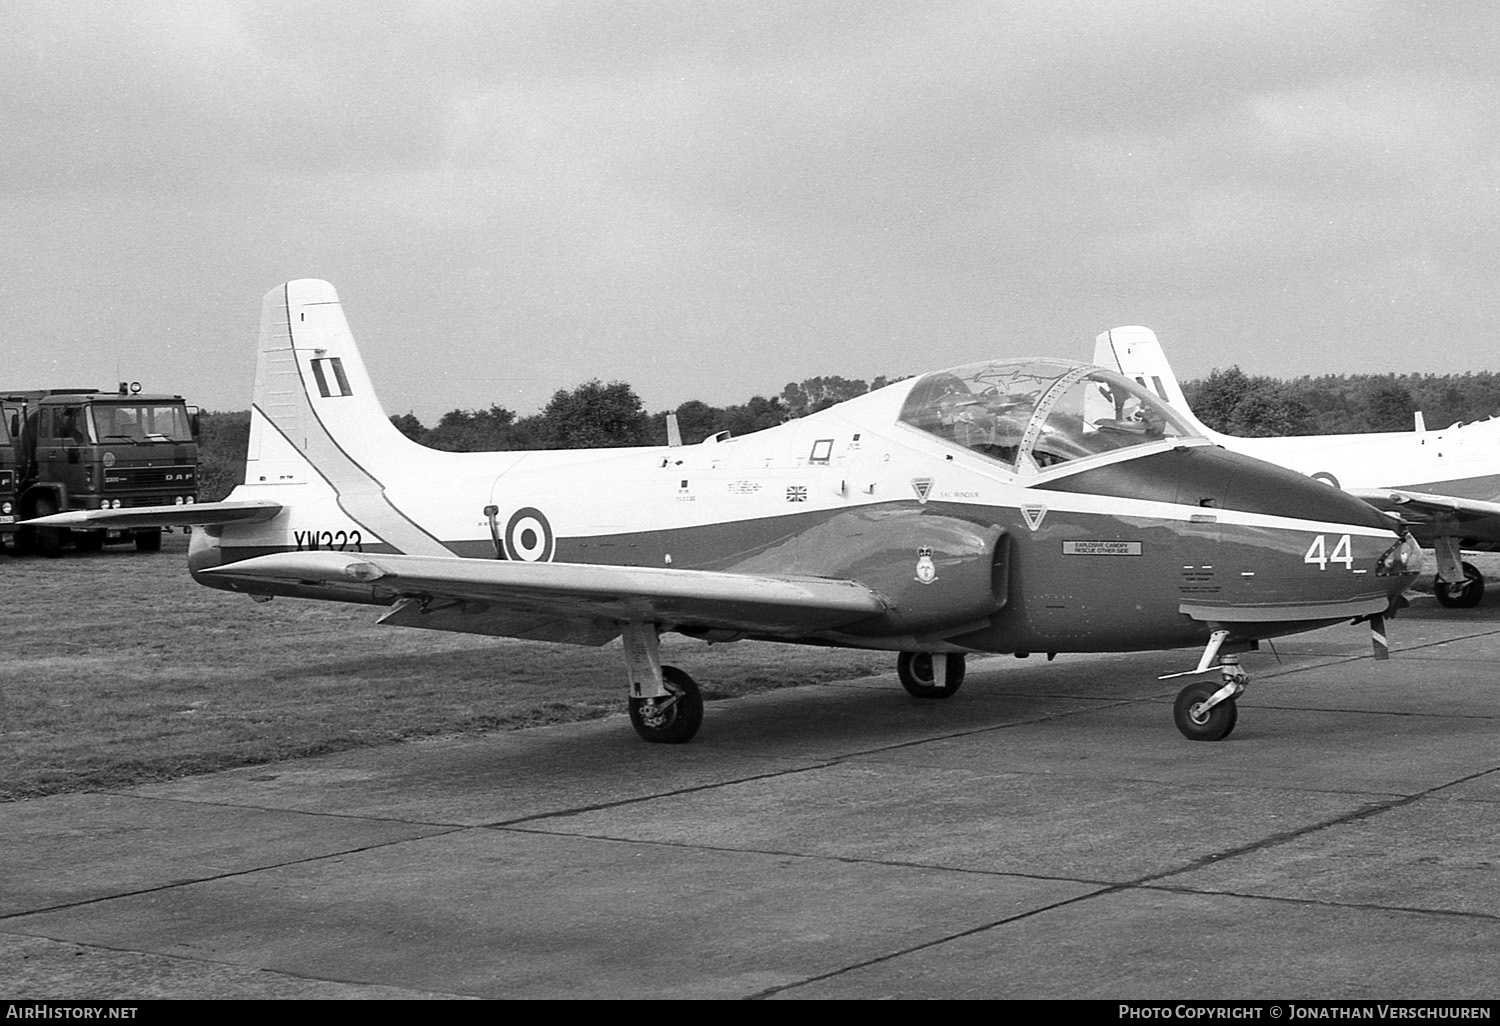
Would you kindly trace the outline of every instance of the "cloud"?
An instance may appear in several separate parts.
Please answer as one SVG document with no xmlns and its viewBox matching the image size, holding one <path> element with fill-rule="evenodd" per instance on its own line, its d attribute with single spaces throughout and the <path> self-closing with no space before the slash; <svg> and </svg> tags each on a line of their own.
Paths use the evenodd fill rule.
<svg viewBox="0 0 1500 1026">
<path fill-rule="evenodd" d="M 181 391 L 243 391 L 215 367 L 243 336 L 259 295 L 285 276 L 324 276 L 339 284 L 395 407 L 532 405 L 588 376 L 630 379 L 651 403 L 736 400 L 815 373 L 869 376 L 1034 349 L 1084 356 L 1096 331 L 1126 321 L 1155 326 L 1193 372 L 1206 370 L 1225 331 L 1288 343 L 1256 350 L 1278 366 L 1329 370 L 1348 350 L 1297 344 L 1299 323 L 1368 340 L 1369 359 L 1408 362 L 1414 350 L 1399 343 L 1438 323 L 1473 332 L 1500 313 L 1487 297 L 1496 204 L 1497 13 L 1487 4 L 1059 2 L 552 2 L 53 4 L 16 0 L 0 9 L 0 193 L 16 328 L 29 336 L 98 341 L 99 354 L 182 376 Z M 500 351 L 504 369 L 478 373 Z"/>
</svg>

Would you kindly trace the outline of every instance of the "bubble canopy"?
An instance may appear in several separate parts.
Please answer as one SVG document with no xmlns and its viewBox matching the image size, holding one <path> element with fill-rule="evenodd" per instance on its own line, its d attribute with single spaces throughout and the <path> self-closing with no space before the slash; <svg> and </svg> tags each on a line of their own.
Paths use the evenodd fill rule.
<svg viewBox="0 0 1500 1026">
<path fill-rule="evenodd" d="M 1019 472 L 1036 472 L 1069 462 L 1151 444 L 1201 438 L 1197 431 L 1168 405 L 1138 383 L 1103 368 L 1063 360 L 1031 359 L 986 361 L 928 374 L 918 379 L 909 392 L 899 416 L 904 423 L 995 460 Z"/>
</svg>

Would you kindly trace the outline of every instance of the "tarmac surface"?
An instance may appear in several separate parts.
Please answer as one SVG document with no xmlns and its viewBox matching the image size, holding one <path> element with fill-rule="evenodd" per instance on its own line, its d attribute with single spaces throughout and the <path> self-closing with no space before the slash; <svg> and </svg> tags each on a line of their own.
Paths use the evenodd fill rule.
<svg viewBox="0 0 1500 1026">
<path fill-rule="evenodd" d="M 422 742 L 225 772 L 108 793 L 81 793 L 0 805 L 0 998 L 729 998 L 1488 999 L 1500 994 L 1500 598 L 1472 611 L 1441 610 L 1427 597 L 1390 624 L 1393 659 L 1375 663 L 1365 629 L 1345 626 L 1284 640 L 1243 660 L 1252 677 L 1235 732 L 1223 743 L 1189 743 L 1172 727 L 1171 704 L 1181 683 L 1156 676 L 1193 665 L 1195 653 L 974 659 L 961 693 L 945 702 L 911 700 L 891 675 L 710 703 L 701 735 L 686 747 L 641 744 L 624 717 L 460 740 Z M 694 673 L 711 677 L 711 652 Z"/>
</svg>

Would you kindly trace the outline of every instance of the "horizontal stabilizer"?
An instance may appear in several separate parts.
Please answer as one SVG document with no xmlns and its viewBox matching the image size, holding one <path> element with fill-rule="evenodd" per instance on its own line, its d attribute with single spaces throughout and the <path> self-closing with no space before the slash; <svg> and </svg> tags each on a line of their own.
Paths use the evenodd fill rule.
<svg viewBox="0 0 1500 1026">
<path fill-rule="evenodd" d="M 117 529 L 154 527 L 200 526 L 260 523 L 274 519 L 283 509 L 281 504 L 267 501 L 242 500 L 192 504 L 152 506 L 102 510 L 76 510 L 24 521 L 26 527 L 108 528 Z"/>
<path fill-rule="evenodd" d="M 656 623 L 667 629 L 735 632 L 795 638 L 885 614 L 889 606 L 879 595 L 857 582 L 798 575 L 766 575 L 607 565 L 468 559 L 454 557 L 318 552 L 289 552 L 260 556 L 202 572 L 226 580 L 278 585 L 369 586 L 371 596 L 386 600 L 412 598 L 381 620 L 385 623 L 585 644 L 603 644 L 630 622 Z"/>
</svg>

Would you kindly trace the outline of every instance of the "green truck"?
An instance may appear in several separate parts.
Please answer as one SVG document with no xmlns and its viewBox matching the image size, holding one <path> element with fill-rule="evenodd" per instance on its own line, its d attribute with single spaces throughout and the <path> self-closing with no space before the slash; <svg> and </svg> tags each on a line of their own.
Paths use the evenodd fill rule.
<svg viewBox="0 0 1500 1026">
<path fill-rule="evenodd" d="M 111 542 L 132 542 L 143 553 L 161 549 L 161 528 L 121 530 L 31 527 L 24 521 L 58 512 L 197 502 L 198 412 L 179 396 L 141 394 L 139 384 L 122 383 L 114 393 L 88 388 L 0 391 L 0 534 L 11 533 L 18 548 L 57 557 L 69 543 L 81 551 L 96 551 Z"/>
</svg>

